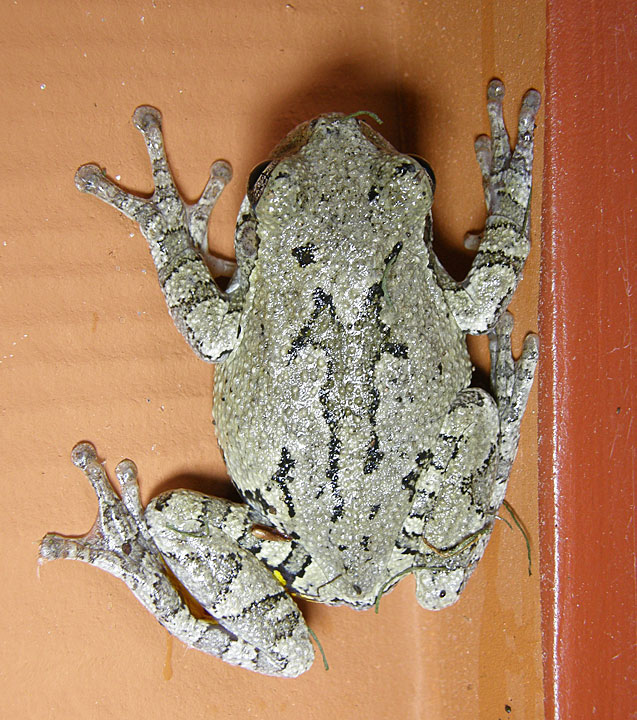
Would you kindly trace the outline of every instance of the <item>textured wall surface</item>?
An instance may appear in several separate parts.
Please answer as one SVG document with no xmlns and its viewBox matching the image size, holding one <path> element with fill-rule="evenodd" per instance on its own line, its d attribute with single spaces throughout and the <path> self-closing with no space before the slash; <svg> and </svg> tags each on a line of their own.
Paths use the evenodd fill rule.
<svg viewBox="0 0 637 720">
<path fill-rule="evenodd" d="M 212 2 L 21 1 L 0 6 L 3 112 L 1 127 L 3 207 L 0 217 L 0 355 L 2 483 L 0 526 L 2 557 L 0 715 L 18 718 L 242 718 L 251 717 L 480 718 L 540 718 L 543 703 L 538 557 L 536 391 L 530 401 L 508 495 L 531 537 L 534 574 L 528 578 L 525 543 L 520 533 L 499 522 L 485 557 L 456 607 L 434 615 L 417 606 L 410 577 L 382 601 L 379 615 L 307 605 L 303 608 L 331 663 L 326 673 L 319 660 L 308 674 L 294 681 L 273 680 L 230 667 L 174 642 L 119 581 L 86 565 L 60 562 L 36 568 L 38 541 L 47 530 L 83 534 L 93 523 L 97 503 L 85 478 L 69 461 L 70 448 L 79 440 L 92 440 L 110 471 L 122 457 L 132 457 L 139 467 L 144 501 L 168 487 L 182 486 L 227 495 L 231 493 L 210 420 L 212 370 L 193 356 L 169 320 L 143 238 L 124 217 L 74 188 L 73 174 L 81 163 L 97 162 L 129 189 L 147 193 L 151 186 L 144 144 L 129 120 L 135 107 L 145 102 L 161 108 L 170 159 L 185 198 L 194 199 L 205 183 L 211 161 L 223 157 L 233 163 L 235 179 L 214 210 L 210 243 L 218 253 L 231 257 L 234 221 L 249 172 L 291 127 L 320 112 L 372 110 L 384 120 L 382 131 L 399 149 L 426 157 L 436 171 L 435 231 L 438 254 L 457 277 L 464 276 L 472 256 L 461 244 L 466 231 L 480 229 L 484 214 L 480 176 L 473 154 L 474 136 L 488 130 L 485 102 L 486 83 L 496 75 L 506 82 L 505 114 L 513 134 L 520 99 L 529 86 L 544 91 L 545 7 L 541 0 L 428 2 L 405 0 Z M 526 332 L 536 330 L 544 110 L 538 118 L 532 252 L 513 304 L 516 353 Z M 486 341 L 471 342 L 477 364 L 487 367 Z"/>
</svg>

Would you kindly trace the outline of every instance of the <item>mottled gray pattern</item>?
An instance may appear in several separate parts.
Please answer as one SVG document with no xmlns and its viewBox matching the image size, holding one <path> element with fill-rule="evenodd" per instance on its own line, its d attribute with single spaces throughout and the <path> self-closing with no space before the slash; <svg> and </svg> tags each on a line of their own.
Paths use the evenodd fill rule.
<svg viewBox="0 0 637 720">
<path fill-rule="evenodd" d="M 537 338 L 530 336 L 517 363 L 510 354 L 511 316 L 504 311 L 518 282 L 529 249 L 528 228 L 534 118 L 539 106 L 539 93 L 529 90 L 522 103 L 516 148 L 512 153 L 502 117 L 503 84 L 492 80 L 487 95 L 492 138 L 479 137 L 475 149 L 483 177 L 488 217 L 471 271 L 462 284 L 451 279 L 432 252 L 433 175 L 424 164 L 398 152 L 359 118 L 330 113 L 298 127 L 274 150 L 271 161 L 254 173 L 239 214 L 235 242 L 237 267 L 226 292 L 219 289 L 209 270 L 216 265 L 207 250 L 207 217 L 232 172 L 226 163 L 216 162 L 201 200 L 191 207 L 180 199 L 165 157 L 158 110 L 142 106 L 133 118 L 144 137 L 153 169 L 156 193 L 147 201 L 121 191 L 94 166 L 79 168 L 76 184 L 137 221 L 146 237 L 174 323 L 201 358 L 216 363 L 214 417 L 230 475 L 246 502 L 241 505 L 183 490 L 160 495 L 142 513 L 132 463 L 125 461 L 122 501 L 113 491 L 90 445 L 77 446 L 74 461 L 88 474 L 100 499 L 100 517 L 89 535 L 72 540 L 49 534 L 41 544 L 42 559 L 70 557 L 94 564 L 122 578 L 160 622 L 184 642 L 235 664 L 272 675 L 295 676 L 308 669 L 314 657 L 307 628 L 292 598 L 296 594 L 325 603 L 368 608 L 407 573 L 416 575 L 418 602 L 435 610 L 453 604 L 483 553 L 504 495 L 537 358 Z M 486 333 L 490 337 L 492 394 L 470 386 L 472 370 L 464 333 Z M 190 612 L 183 588 L 212 616 Z M 183 589 L 173 582 L 164 561 Z"/>
</svg>

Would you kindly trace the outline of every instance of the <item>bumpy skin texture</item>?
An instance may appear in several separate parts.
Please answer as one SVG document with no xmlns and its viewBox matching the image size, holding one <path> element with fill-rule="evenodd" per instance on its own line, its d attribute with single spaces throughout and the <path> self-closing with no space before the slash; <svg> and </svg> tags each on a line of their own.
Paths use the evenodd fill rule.
<svg viewBox="0 0 637 720">
<path fill-rule="evenodd" d="M 476 153 L 483 177 L 488 218 L 473 266 L 465 281 L 458 284 L 447 275 L 431 249 L 433 178 L 427 166 L 398 152 L 359 118 L 330 113 L 298 127 L 274 150 L 272 160 L 253 175 L 239 215 L 235 240 L 237 267 L 227 291 L 221 291 L 212 278 L 207 247 L 207 218 L 231 172 L 226 163 L 216 162 L 201 200 L 192 207 L 182 202 L 173 182 L 164 152 L 158 111 L 139 107 L 133 119 L 148 144 L 156 190 L 148 201 L 117 189 L 94 165 L 79 168 L 76 184 L 138 222 L 147 239 L 174 322 L 200 357 L 216 363 L 214 417 L 229 472 L 246 504 L 237 504 L 187 491 L 165 492 L 141 511 L 134 465 L 128 460 L 118 467 L 123 499 L 115 494 L 90 445 L 76 446 L 73 459 L 92 481 L 100 502 L 100 514 L 90 534 L 73 540 L 49 533 L 41 544 L 42 559 L 79 558 L 121 577 L 141 601 L 177 638 L 229 662 L 271 675 L 295 676 L 308 669 L 314 659 L 307 628 L 292 598 L 295 594 L 324 603 L 369 608 L 407 572 L 416 575 L 418 602 L 435 610 L 454 603 L 483 553 L 503 499 L 537 359 L 537 338 L 530 336 L 517 363 L 510 350 L 512 319 L 504 310 L 518 282 L 529 249 L 528 226 L 534 118 L 540 103 L 537 91 L 527 92 L 521 109 L 516 147 L 512 153 L 502 118 L 503 84 L 492 80 L 487 93 L 492 138 L 477 138 Z M 489 332 L 492 394 L 470 386 L 471 368 L 464 335 Z M 211 616 L 193 615 L 171 573 Z"/>
</svg>

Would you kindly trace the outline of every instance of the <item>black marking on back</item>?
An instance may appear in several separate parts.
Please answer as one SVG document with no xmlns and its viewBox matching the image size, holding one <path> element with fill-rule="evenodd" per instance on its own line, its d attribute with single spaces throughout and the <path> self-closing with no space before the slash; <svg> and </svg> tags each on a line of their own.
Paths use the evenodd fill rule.
<svg viewBox="0 0 637 720">
<path fill-rule="evenodd" d="M 380 403 L 380 394 L 373 381 L 375 367 L 385 352 L 401 359 L 408 360 L 408 349 L 405 344 L 391 341 L 391 328 L 380 320 L 381 312 L 386 301 L 384 285 L 385 277 L 404 246 L 398 241 L 384 259 L 385 270 L 381 281 L 375 283 L 368 288 L 361 312 L 353 327 L 345 328 L 336 314 L 333 296 L 320 287 L 313 289 L 314 308 L 309 319 L 300 329 L 290 345 L 288 355 L 290 362 L 307 346 L 319 347 L 325 353 L 326 359 L 324 380 L 319 390 L 319 400 L 323 408 L 323 417 L 329 432 L 328 451 L 328 463 L 325 475 L 327 483 L 318 489 L 316 495 L 317 500 L 329 489 L 333 499 L 331 521 L 336 522 L 343 514 L 345 504 L 339 488 L 340 455 L 341 451 L 340 429 L 345 413 L 351 409 L 346 408 L 335 387 L 341 380 L 336 374 L 346 358 L 334 354 L 346 352 L 344 339 L 352 332 L 359 334 L 360 340 L 369 353 L 363 365 L 366 375 L 363 390 L 362 408 L 367 415 L 370 428 L 365 460 L 362 469 L 363 474 L 369 475 L 378 469 L 384 457 L 376 427 L 376 416 Z M 328 312 L 337 327 L 340 343 L 334 343 L 314 333 L 314 325 L 323 312 Z M 292 250 L 300 263 L 302 258 L 301 249 Z"/>
<path fill-rule="evenodd" d="M 383 351 L 387 352 L 397 358 L 406 359 L 408 358 L 408 350 L 407 345 L 402 343 L 390 342 L 386 342 L 383 347 Z"/>
<path fill-rule="evenodd" d="M 296 247 L 291 250 L 293 256 L 294 256 L 301 267 L 305 267 L 316 262 L 315 254 L 316 246 L 312 243 L 308 243 L 305 245 Z"/>
<path fill-rule="evenodd" d="M 416 458 L 416 464 L 414 468 L 402 478 L 402 486 L 410 491 L 410 503 L 413 498 L 417 482 L 424 468 L 428 466 L 433 461 L 433 450 L 427 449 L 418 454 Z"/>
<path fill-rule="evenodd" d="M 281 451 L 281 457 L 278 467 L 271 480 L 278 485 L 282 492 L 284 501 L 288 510 L 290 518 L 295 516 L 296 512 L 293 500 L 288 487 L 295 478 L 291 475 L 291 471 L 294 467 L 296 463 L 289 453 L 288 449 L 284 446 Z"/>
<path fill-rule="evenodd" d="M 276 508 L 267 501 L 260 489 L 257 487 L 253 489 L 247 489 L 243 488 L 241 491 L 241 495 L 249 506 L 254 509 L 257 513 L 264 513 L 264 517 L 277 514 Z"/>
</svg>

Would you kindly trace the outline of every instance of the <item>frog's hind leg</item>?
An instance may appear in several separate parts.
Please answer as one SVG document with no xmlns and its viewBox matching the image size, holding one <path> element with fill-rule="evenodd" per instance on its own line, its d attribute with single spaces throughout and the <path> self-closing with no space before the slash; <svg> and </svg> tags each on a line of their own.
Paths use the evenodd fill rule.
<svg viewBox="0 0 637 720">
<path fill-rule="evenodd" d="M 520 425 L 532 383 L 538 359 L 538 340 L 536 335 L 527 336 L 519 360 L 514 361 L 511 351 L 512 316 L 505 312 L 489 335 L 492 392 L 496 400 L 482 390 L 471 388 L 460 392 L 444 422 L 435 449 L 416 481 L 413 507 L 396 549 L 393 565 L 399 572 L 413 567 L 417 583 L 417 599 L 426 609 L 440 609 L 454 603 L 483 553 L 493 528 L 495 516 L 503 502 L 511 467 L 516 455 L 520 432 Z"/>
<path fill-rule="evenodd" d="M 177 327 L 197 354 L 203 359 L 212 362 L 219 361 L 233 349 L 236 343 L 242 298 L 241 293 L 227 294 L 222 292 L 216 284 L 210 272 L 208 255 L 207 226 L 210 213 L 222 191 L 231 178 L 231 168 L 225 161 L 218 161 L 213 164 L 208 182 L 198 202 L 193 205 L 186 204 L 180 196 L 169 167 L 164 148 L 159 110 L 148 106 L 142 106 L 136 110 L 132 120 L 143 135 L 152 167 L 154 191 L 150 198 L 142 198 L 124 191 L 107 178 L 97 165 L 86 165 L 79 168 L 74 179 L 80 191 L 94 195 L 139 224 L 141 231 L 148 243 L 169 310 Z"/>
<path fill-rule="evenodd" d="M 491 384 L 498 408 L 500 423 L 497 475 L 490 502 L 490 508 L 496 513 L 504 499 L 510 471 L 517 452 L 520 434 L 520 426 L 534 377 L 539 355 L 539 341 L 537 335 L 531 334 L 525 339 L 522 352 L 518 360 L 514 361 L 511 350 L 511 336 L 513 325 L 513 319 L 510 313 L 505 312 L 488 336 L 491 361 Z"/>
<path fill-rule="evenodd" d="M 426 609 L 440 609 L 454 603 L 484 551 L 494 524 L 494 516 L 490 504 L 497 468 L 498 424 L 498 409 L 492 397 L 482 389 L 468 388 L 459 393 L 445 418 L 433 449 L 426 458 L 421 457 L 422 472 L 414 475 L 414 495 L 411 513 L 404 526 L 390 565 L 395 578 L 409 571 L 415 573 L 417 600 Z"/>
<path fill-rule="evenodd" d="M 130 461 L 121 462 L 116 471 L 122 490 L 121 500 L 112 487 L 91 445 L 84 443 L 74 448 L 73 461 L 89 478 L 98 496 L 99 514 L 93 529 L 86 536 L 70 538 L 51 533 L 43 538 L 40 549 L 40 560 L 77 559 L 105 570 L 124 581 L 144 606 L 174 635 L 188 645 L 239 666 L 268 675 L 293 678 L 308 669 L 314 659 L 307 629 L 298 608 L 269 570 L 233 539 L 232 532 L 245 532 L 247 509 L 221 500 L 183 491 L 163 495 L 153 501 L 144 514 L 141 507 L 134 463 Z M 188 592 L 213 616 L 196 609 Z M 183 585 L 182 590 L 173 580 L 174 575 Z"/>
</svg>

